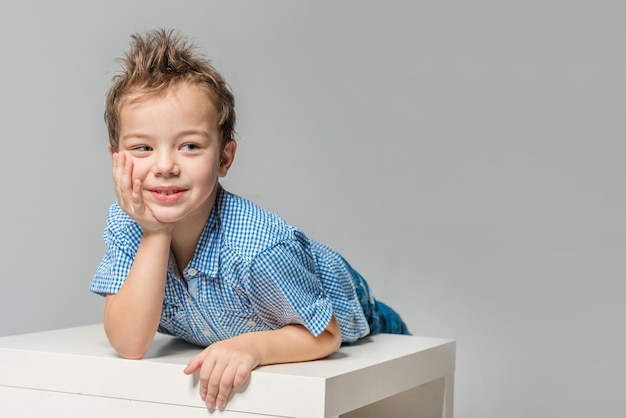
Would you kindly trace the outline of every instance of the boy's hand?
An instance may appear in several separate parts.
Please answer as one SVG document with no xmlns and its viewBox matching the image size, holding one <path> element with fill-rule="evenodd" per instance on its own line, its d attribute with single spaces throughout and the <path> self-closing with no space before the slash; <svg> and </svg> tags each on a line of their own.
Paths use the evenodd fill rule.
<svg viewBox="0 0 626 418">
<path fill-rule="evenodd" d="M 143 199 L 142 184 L 141 180 L 132 178 L 133 166 L 132 160 L 126 157 L 125 153 L 121 152 L 112 154 L 113 168 L 112 166 L 114 187 L 118 202 L 121 208 L 142 227 L 143 233 L 167 231 L 173 229 L 173 224 L 166 224 L 161 222 L 155 218 L 149 207 L 146 206 Z"/>
<path fill-rule="evenodd" d="M 260 355 L 254 348 L 245 343 L 245 339 L 234 337 L 211 345 L 190 360 L 184 371 L 185 374 L 193 374 L 199 369 L 199 380 L 200 396 L 205 402 L 208 409 L 212 410 L 216 408 L 220 409 L 224 408 L 233 389 L 237 390 L 241 388 L 249 378 L 251 371 L 261 363 Z"/>
<path fill-rule="evenodd" d="M 232 389 L 238 390 L 246 383 L 253 369 L 260 365 L 306 361 L 322 358 L 337 350 L 341 343 L 341 337 L 339 325 L 334 315 L 325 330 L 318 337 L 313 336 L 306 327 L 296 324 L 290 324 L 278 329 L 245 333 L 235 337 L 212 344 L 199 354 L 191 359 L 184 371 L 188 375 L 200 370 L 199 377 L 200 395 L 209 409 L 224 408 Z"/>
</svg>

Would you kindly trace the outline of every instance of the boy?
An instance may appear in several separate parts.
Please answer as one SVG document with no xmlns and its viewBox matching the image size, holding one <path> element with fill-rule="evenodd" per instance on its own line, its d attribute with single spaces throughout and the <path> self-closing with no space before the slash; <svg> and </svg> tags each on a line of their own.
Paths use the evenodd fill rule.
<svg viewBox="0 0 626 418">
<path fill-rule="evenodd" d="M 224 190 L 217 179 L 226 175 L 236 154 L 234 98 L 224 80 L 184 37 L 174 31 L 158 30 L 132 36 L 131 48 L 121 60 L 123 71 L 114 81 L 107 98 L 105 118 L 109 133 L 114 188 L 117 200 L 108 211 L 104 239 L 107 249 L 89 289 L 105 297 L 104 328 L 111 345 L 122 357 L 138 359 L 144 355 L 158 330 L 208 348 L 191 359 L 184 372 L 190 374 L 199 370 L 200 394 L 209 409 L 224 407 L 232 390 L 241 388 L 255 367 L 266 364 L 315 360 L 329 355 L 340 346 L 376 332 L 409 333 L 398 314 L 373 298 L 365 281 L 337 252 L 308 238 L 278 216 Z"/>
</svg>

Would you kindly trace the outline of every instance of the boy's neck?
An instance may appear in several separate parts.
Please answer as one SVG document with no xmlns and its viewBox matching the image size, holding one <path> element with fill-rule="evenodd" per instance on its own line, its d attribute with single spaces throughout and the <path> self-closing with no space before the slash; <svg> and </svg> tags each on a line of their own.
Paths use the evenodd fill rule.
<svg viewBox="0 0 626 418">
<path fill-rule="evenodd" d="M 182 272 L 191 261 L 195 252 L 196 248 L 211 212 L 214 204 L 217 190 L 217 186 L 216 189 L 198 211 L 185 220 L 176 225 L 172 233 L 171 248 L 175 258 L 179 271 Z"/>
</svg>

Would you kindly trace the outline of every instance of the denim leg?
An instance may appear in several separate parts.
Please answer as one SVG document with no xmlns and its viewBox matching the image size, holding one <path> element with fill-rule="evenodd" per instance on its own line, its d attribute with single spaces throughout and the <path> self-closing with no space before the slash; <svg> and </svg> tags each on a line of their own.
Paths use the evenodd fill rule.
<svg viewBox="0 0 626 418">
<path fill-rule="evenodd" d="M 375 305 L 375 311 L 376 313 L 375 317 L 377 322 L 377 332 L 372 332 L 372 334 L 377 333 L 385 333 L 411 335 L 404 322 L 398 313 L 390 307 L 382 302 L 376 300 Z"/>
<path fill-rule="evenodd" d="M 370 329 L 370 335 L 381 333 L 404 334 L 411 335 L 400 315 L 390 307 L 374 298 L 366 281 L 363 277 L 346 262 L 347 267 L 351 273 L 354 281 L 356 292 L 368 322 Z"/>
</svg>

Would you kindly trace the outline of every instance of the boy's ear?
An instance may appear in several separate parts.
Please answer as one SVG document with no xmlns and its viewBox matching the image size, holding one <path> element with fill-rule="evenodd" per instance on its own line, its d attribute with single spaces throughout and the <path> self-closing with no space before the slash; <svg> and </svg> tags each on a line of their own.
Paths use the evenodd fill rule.
<svg viewBox="0 0 626 418">
<path fill-rule="evenodd" d="M 114 152 L 112 147 L 109 143 L 108 147 L 108 151 L 112 157 Z"/>
<path fill-rule="evenodd" d="M 237 147 L 237 143 L 234 139 L 230 139 L 232 140 L 227 141 L 222 152 L 218 172 L 218 177 L 225 177 L 228 171 L 234 160 L 235 155 Z"/>
</svg>

